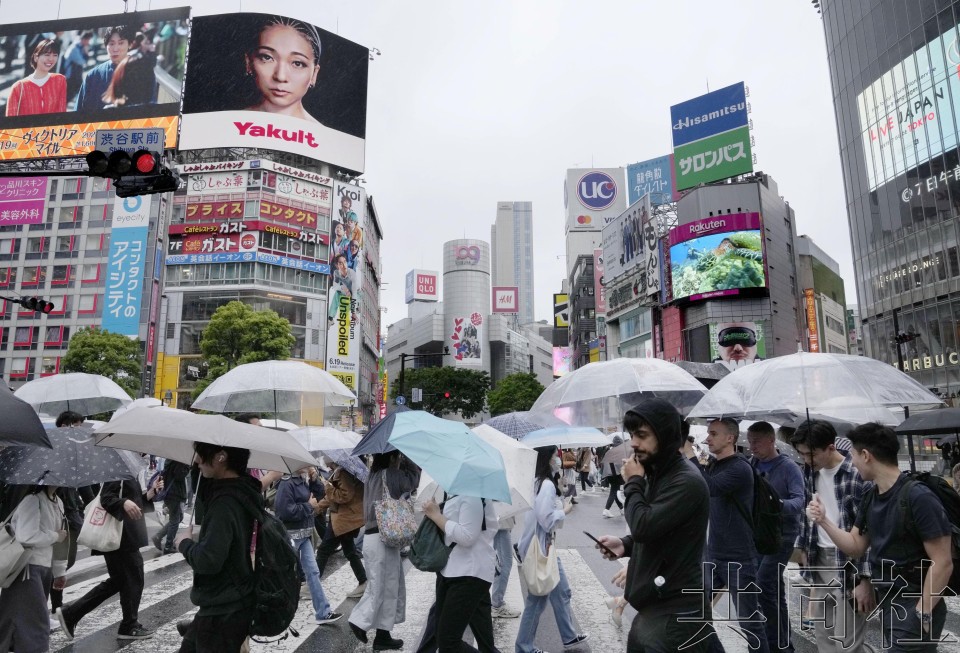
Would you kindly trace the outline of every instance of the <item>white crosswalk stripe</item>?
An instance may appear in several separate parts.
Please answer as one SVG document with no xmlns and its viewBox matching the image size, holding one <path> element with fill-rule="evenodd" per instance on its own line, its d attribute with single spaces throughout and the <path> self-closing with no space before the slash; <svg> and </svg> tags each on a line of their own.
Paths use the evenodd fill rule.
<svg viewBox="0 0 960 653">
<path fill-rule="evenodd" d="M 355 642 L 347 629 L 346 621 L 357 600 L 345 598 L 357 583 L 349 565 L 336 555 L 330 563 L 341 565 L 322 580 L 331 609 L 346 614 L 337 624 L 316 626 L 311 600 L 306 592 L 293 625 L 300 635 L 265 644 L 252 643 L 250 651 L 269 653 L 301 651 L 369 651 L 372 647 Z M 579 632 L 590 632 L 590 640 L 579 650 L 612 653 L 625 650 L 629 625 L 635 613 L 629 607 L 625 613 L 622 627 L 615 626 L 605 603 L 607 578 L 599 578 L 577 549 L 560 549 L 559 554 L 573 591 L 573 609 Z M 145 568 L 147 583 L 141 603 L 141 620 L 149 626 L 158 620 L 150 610 L 165 600 L 178 597 L 176 616 L 166 615 L 167 621 L 159 625 L 153 639 L 116 645 L 116 649 L 139 653 L 163 653 L 179 650 L 180 638 L 176 631 L 176 621 L 192 617 L 196 609 L 190 606 L 188 598 L 193 575 L 180 555 L 169 555 L 146 561 Z M 405 575 L 407 594 L 407 618 L 391 632 L 405 641 L 404 650 L 414 650 L 421 636 L 434 595 L 435 574 L 420 572 L 405 562 L 408 568 Z M 94 650 L 82 647 L 85 640 L 106 634 L 112 637 L 121 616 L 119 602 L 115 598 L 87 616 L 76 628 L 76 636 L 81 646 L 76 650 Z M 722 600 L 716 608 L 717 631 L 728 653 L 747 653 L 746 643 L 733 629 L 722 621 L 729 615 Z M 519 627 L 520 619 L 498 619 L 494 621 L 496 645 L 505 653 L 512 651 Z M 66 589 L 65 601 L 73 600 L 107 577 L 100 558 L 100 562 L 86 562 L 83 567 L 91 571 L 100 565 L 100 574 Z M 521 584 L 515 564 L 506 591 L 506 604 L 516 608 L 523 607 Z M 51 650 L 67 650 L 70 643 L 58 629 L 51 636 Z M 939 651 L 960 653 L 960 645 L 956 641 L 940 645 Z M 812 636 L 801 635 L 805 640 L 803 650 L 814 650 Z M 960 599 L 949 599 L 948 604 L 954 615 L 960 607 Z"/>
</svg>

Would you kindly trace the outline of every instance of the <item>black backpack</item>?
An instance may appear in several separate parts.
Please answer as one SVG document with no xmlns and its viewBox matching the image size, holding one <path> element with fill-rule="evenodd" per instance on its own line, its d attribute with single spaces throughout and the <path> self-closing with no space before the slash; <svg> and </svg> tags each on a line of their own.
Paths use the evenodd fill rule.
<svg viewBox="0 0 960 653">
<path fill-rule="evenodd" d="M 273 515 L 263 510 L 248 505 L 249 511 L 254 511 L 254 529 L 250 551 L 254 564 L 254 576 L 256 603 L 250 630 L 250 636 L 272 637 L 280 635 L 290 627 L 298 608 L 300 595 L 299 560 L 284 524 Z M 295 637 L 299 634 L 291 630 Z"/>
<path fill-rule="evenodd" d="M 763 555 L 769 555 L 778 553 L 782 545 L 782 522 L 783 502 L 777 492 L 763 476 L 750 464 L 754 481 L 754 497 L 752 513 L 748 515 L 745 508 L 736 497 L 732 497 L 736 506 L 746 521 L 752 526 L 754 543 L 758 554 Z"/>
<path fill-rule="evenodd" d="M 899 494 L 899 508 L 901 517 L 898 521 L 899 532 L 892 541 L 894 548 L 905 541 L 907 533 L 915 528 L 909 501 L 909 492 L 914 485 L 921 484 L 927 487 L 939 500 L 951 525 L 952 537 L 951 556 L 953 560 L 953 571 L 947 585 L 954 594 L 960 594 L 960 495 L 943 477 L 926 472 L 903 472 L 907 478 Z M 915 563 L 902 568 L 894 567 L 894 574 L 903 574 L 906 578 L 919 571 L 919 561 Z M 879 489 L 875 487 L 862 498 L 861 511 L 868 510 Z"/>
</svg>

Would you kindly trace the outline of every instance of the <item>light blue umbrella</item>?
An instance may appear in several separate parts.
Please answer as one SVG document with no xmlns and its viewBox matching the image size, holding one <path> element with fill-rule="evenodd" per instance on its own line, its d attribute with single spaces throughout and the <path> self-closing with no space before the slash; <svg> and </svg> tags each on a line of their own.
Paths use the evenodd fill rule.
<svg viewBox="0 0 960 653">
<path fill-rule="evenodd" d="M 547 446 L 558 446 L 564 448 L 595 447 L 610 446 L 611 440 L 598 429 L 590 427 L 582 427 L 564 426 L 562 427 L 550 427 L 531 432 L 521 438 L 520 442 L 532 448 Z"/>
<path fill-rule="evenodd" d="M 394 446 L 432 477 L 448 494 L 478 497 L 511 503 L 510 492 L 506 476 L 504 461 L 499 451 L 470 431 L 465 424 L 439 418 L 421 411 L 410 411 L 396 415 L 389 443 Z"/>
</svg>

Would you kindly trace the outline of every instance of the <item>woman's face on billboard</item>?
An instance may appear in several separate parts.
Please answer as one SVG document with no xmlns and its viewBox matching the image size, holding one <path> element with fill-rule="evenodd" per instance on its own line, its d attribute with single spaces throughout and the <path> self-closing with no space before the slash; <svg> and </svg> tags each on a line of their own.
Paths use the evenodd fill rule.
<svg viewBox="0 0 960 653">
<path fill-rule="evenodd" d="M 292 27 L 281 25 L 272 25 L 261 32 L 257 49 L 247 57 L 247 69 L 254 76 L 256 85 L 262 96 L 262 101 L 258 107 L 262 111 L 295 115 L 302 111 L 301 100 L 316 80 L 319 68 L 314 60 L 312 45 L 305 36 Z"/>
</svg>

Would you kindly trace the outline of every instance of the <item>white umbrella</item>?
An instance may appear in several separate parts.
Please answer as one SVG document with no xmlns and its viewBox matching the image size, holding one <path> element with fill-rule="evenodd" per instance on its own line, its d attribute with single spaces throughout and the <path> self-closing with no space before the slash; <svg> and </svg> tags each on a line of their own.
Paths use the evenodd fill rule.
<svg viewBox="0 0 960 653">
<path fill-rule="evenodd" d="M 532 448 L 548 446 L 556 446 L 564 448 L 595 447 L 611 446 L 611 439 L 597 429 L 589 427 L 568 427 L 550 427 L 529 433 L 520 439 L 521 443 Z"/>
<path fill-rule="evenodd" d="M 131 402 L 132 399 L 125 390 L 109 378 L 100 375 L 80 373 L 63 373 L 30 381 L 19 388 L 14 394 L 40 412 L 55 416 L 64 411 L 70 410 L 85 416 L 114 410 Z"/>
<path fill-rule="evenodd" d="M 309 426 L 296 429 L 289 432 L 304 448 L 311 452 L 322 452 L 330 450 L 347 449 L 351 450 L 361 441 L 361 436 L 351 431 L 343 431 L 330 427 L 323 427 Z"/>
<path fill-rule="evenodd" d="M 795 354 L 773 358 L 740 368 L 719 381 L 704 397 L 690 413 L 690 418 L 702 421 L 725 416 L 777 422 L 782 423 L 805 417 L 807 413 L 858 423 L 879 420 L 891 425 L 898 422 L 890 410 L 906 407 L 928 408 L 942 405 L 942 401 L 918 382 L 892 366 L 870 358 L 837 354 L 800 352 Z"/>
<path fill-rule="evenodd" d="M 534 475 L 537 456 L 537 452 L 489 426 L 480 425 L 472 430 L 475 435 L 497 449 L 502 455 L 512 503 L 495 502 L 498 516 L 502 519 L 532 509 L 535 498 L 534 491 Z M 443 490 L 427 473 L 422 473 L 420 485 L 417 494 L 417 506 L 421 505 L 427 498 L 433 498 L 439 503 L 443 498 Z"/>
<path fill-rule="evenodd" d="M 289 432 L 300 428 L 300 425 L 292 422 L 276 419 L 268 419 L 260 418 L 260 426 L 276 430 Z"/>
<path fill-rule="evenodd" d="M 571 425 L 605 427 L 620 423 L 625 412 L 634 406 L 643 398 L 660 397 L 670 402 L 682 413 L 686 413 L 706 392 L 706 387 L 677 365 L 655 358 L 636 359 L 622 358 L 609 361 L 591 363 L 564 376 L 547 387 L 534 404 L 529 412 L 553 414 Z"/>
<path fill-rule="evenodd" d="M 296 412 L 312 408 L 322 408 L 326 405 L 344 406 L 357 399 L 354 393 L 335 377 L 322 369 L 297 361 L 264 361 L 237 366 L 211 383 L 193 403 L 193 407 L 219 413 L 238 412 L 277 413 Z"/>
<path fill-rule="evenodd" d="M 110 421 L 114 420 L 127 411 L 132 409 L 145 407 L 150 408 L 163 406 L 163 402 L 158 399 L 151 397 L 144 397 L 135 400 L 117 409 L 113 414 Z"/>
<path fill-rule="evenodd" d="M 251 453 L 248 467 L 269 470 L 293 472 L 305 466 L 317 466 L 317 460 L 292 437 L 285 433 L 236 421 L 221 415 L 201 415 L 177 409 L 160 407 L 134 409 L 95 430 L 96 445 L 147 453 L 189 464 L 194 456 L 193 445 L 195 441 L 230 447 L 249 449 Z"/>
</svg>

